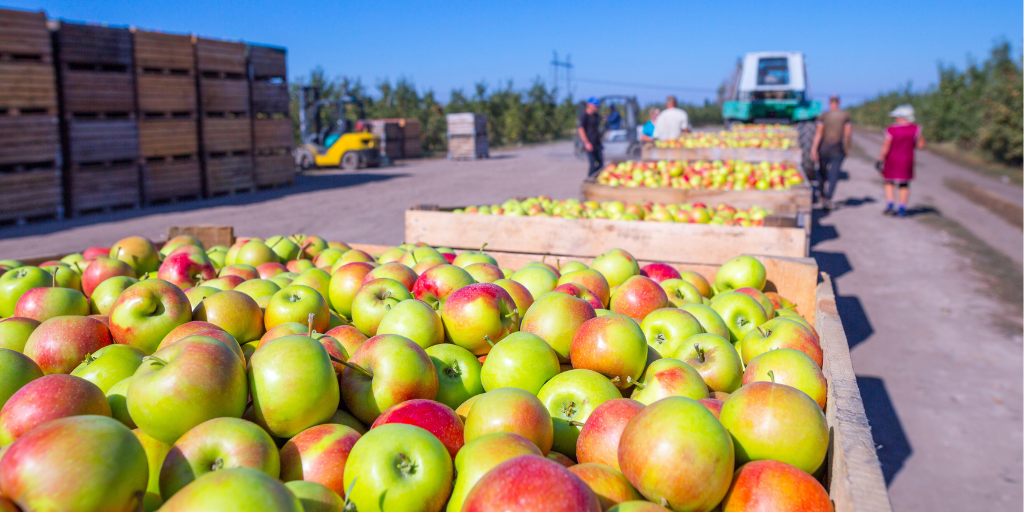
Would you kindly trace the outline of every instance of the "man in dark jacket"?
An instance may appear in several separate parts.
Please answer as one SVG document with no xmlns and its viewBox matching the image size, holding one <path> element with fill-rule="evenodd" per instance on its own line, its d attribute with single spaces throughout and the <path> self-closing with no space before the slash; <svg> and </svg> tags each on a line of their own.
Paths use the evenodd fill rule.
<svg viewBox="0 0 1024 512">
<path fill-rule="evenodd" d="M 589 167 L 588 176 L 596 175 L 600 171 L 603 166 L 603 160 L 601 138 L 601 118 L 598 113 L 599 99 L 592 97 L 586 103 L 585 111 L 579 116 L 578 125 L 578 133 L 581 140 L 588 155 L 589 163 Z"/>
</svg>

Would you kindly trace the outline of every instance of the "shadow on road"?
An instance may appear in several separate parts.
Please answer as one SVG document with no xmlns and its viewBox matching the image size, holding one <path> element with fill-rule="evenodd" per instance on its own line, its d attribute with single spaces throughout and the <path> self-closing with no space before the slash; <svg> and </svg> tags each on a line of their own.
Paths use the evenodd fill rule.
<svg viewBox="0 0 1024 512">
<path fill-rule="evenodd" d="M 126 209 L 62 220 L 58 220 L 0 228 L 0 239 L 53 233 L 71 228 L 122 220 L 222 206 L 233 206 L 251 204 L 274 200 L 290 195 L 349 187 L 373 182 L 390 180 L 410 176 L 406 173 L 379 171 L 342 172 L 338 171 L 314 171 L 296 175 L 295 182 L 293 186 L 220 197 L 168 204 L 138 209 Z"/>
<path fill-rule="evenodd" d="M 833 280 L 836 306 L 839 313 L 851 349 L 869 338 L 875 332 L 859 298 L 855 296 L 843 296 L 835 279 L 848 273 L 853 270 L 848 258 L 844 253 L 817 251 L 811 249 L 810 256 L 816 260 L 820 270 L 829 274 Z M 819 222 L 828 215 L 821 210 L 815 210 L 812 217 L 813 223 L 811 242 L 812 247 L 823 241 L 839 238 L 839 234 L 833 225 L 823 225 Z"/>
<path fill-rule="evenodd" d="M 887 487 L 891 484 L 895 476 L 902 468 L 905 462 L 913 452 L 904 430 L 887 391 L 883 380 L 876 377 L 866 377 L 858 376 L 856 380 L 859 388 L 871 429 L 872 435 Z"/>
</svg>

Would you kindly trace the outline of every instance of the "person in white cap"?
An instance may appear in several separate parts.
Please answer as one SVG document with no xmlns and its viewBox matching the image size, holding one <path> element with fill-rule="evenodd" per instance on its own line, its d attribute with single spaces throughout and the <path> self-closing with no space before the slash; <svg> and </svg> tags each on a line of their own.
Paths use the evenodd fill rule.
<svg viewBox="0 0 1024 512">
<path fill-rule="evenodd" d="M 883 213 L 900 217 L 907 217 L 906 205 L 909 199 L 909 182 L 913 179 L 915 150 L 925 148 L 925 142 L 920 125 L 914 124 L 915 114 L 913 105 L 905 104 L 897 107 L 889 115 L 895 120 L 885 131 L 885 139 L 882 145 L 876 167 L 883 174 L 887 206 Z M 898 206 L 894 207 L 895 191 L 898 187 Z"/>
</svg>

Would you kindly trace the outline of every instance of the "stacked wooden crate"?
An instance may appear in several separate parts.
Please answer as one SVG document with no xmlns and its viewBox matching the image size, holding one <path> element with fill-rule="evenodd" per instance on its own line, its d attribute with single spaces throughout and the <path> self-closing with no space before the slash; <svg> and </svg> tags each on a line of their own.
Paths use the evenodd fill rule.
<svg viewBox="0 0 1024 512">
<path fill-rule="evenodd" d="M 132 43 L 129 29 L 69 23 L 60 23 L 54 35 L 54 48 L 57 62 L 64 147 L 64 170 L 65 202 L 68 212 L 74 215 L 123 207 L 137 207 L 141 205 L 138 133 L 132 64 Z"/>
<path fill-rule="evenodd" d="M 486 115 L 470 113 L 447 114 L 448 159 L 475 159 L 489 156 Z"/>
<path fill-rule="evenodd" d="M 251 191 L 256 186 L 252 150 L 251 96 L 248 75 L 248 65 L 246 44 L 199 38 L 195 42 L 196 66 L 198 77 L 200 136 L 200 148 L 202 157 L 206 196 L 213 196 Z"/>
<path fill-rule="evenodd" d="M 410 118 L 393 118 L 391 119 L 378 119 L 370 121 L 372 133 L 381 139 L 381 153 L 392 160 L 404 158 L 417 158 L 423 155 L 421 141 L 422 125 L 418 119 Z"/>
<path fill-rule="evenodd" d="M 41 217 L 60 217 L 63 212 L 61 180 L 61 157 L 57 94 L 50 37 L 44 13 L 0 9 L 0 223 L 21 222 Z"/>
<path fill-rule="evenodd" d="M 292 124 L 289 115 L 289 97 L 286 74 L 286 51 L 281 48 L 261 46 L 249 46 L 249 63 L 252 104 L 253 145 L 255 169 L 255 184 L 260 187 L 269 187 L 294 184 L 295 164 L 292 154 L 294 137 Z"/>
<path fill-rule="evenodd" d="M 202 196 L 202 174 L 199 163 L 195 63 L 192 36 L 133 30 L 134 55 L 139 119 L 138 123 L 140 151 L 143 162 L 143 197 L 148 204 L 198 198 Z"/>
</svg>

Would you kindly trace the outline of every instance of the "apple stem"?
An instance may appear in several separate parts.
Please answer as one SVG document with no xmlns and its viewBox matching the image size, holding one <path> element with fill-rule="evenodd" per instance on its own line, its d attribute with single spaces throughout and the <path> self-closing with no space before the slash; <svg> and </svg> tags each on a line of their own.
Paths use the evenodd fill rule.
<svg viewBox="0 0 1024 512">
<path fill-rule="evenodd" d="M 307 325 L 308 323 L 308 336 L 312 338 L 313 332 L 314 334 L 313 324 L 315 313 L 310 313 L 308 316 Z"/>
<path fill-rule="evenodd" d="M 164 366 L 168 363 L 167 362 L 161 359 L 151 355 L 150 356 L 146 356 L 143 358 L 143 362 L 152 362 L 157 365 L 160 366 Z"/>
<path fill-rule="evenodd" d="M 482 244 L 480 251 L 481 254 L 484 253 L 484 250 L 488 244 L 487 242 L 486 242 Z"/>
<path fill-rule="evenodd" d="M 213 463 L 211 466 L 211 471 L 216 471 L 222 469 L 224 466 L 224 461 L 223 459 L 218 457 Z"/>
<path fill-rule="evenodd" d="M 373 374 L 369 371 L 363 368 L 358 365 L 345 361 L 339 359 L 333 356 L 329 355 L 330 359 L 334 362 L 340 364 L 366 376 L 366 377 L 373 378 Z"/>
<path fill-rule="evenodd" d="M 770 369 L 767 373 L 771 380 L 773 384 L 775 383 L 775 379 L 774 372 L 771 370 Z"/>
<path fill-rule="evenodd" d="M 358 480 L 358 476 L 353 478 L 353 479 L 345 493 L 345 500 L 343 505 L 342 510 L 346 512 L 349 511 L 349 507 L 351 504 L 351 499 L 352 491 L 357 480 Z"/>
<path fill-rule="evenodd" d="M 705 357 L 704 350 L 700 348 L 699 344 L 694 343 L 694 347 L 697 353 L 699 363 L 704 363 L 705 361 Z"/>
<path fill-rule="evenodd" d="M 515 308 L 508 314 L 504 316 L 507 318 L 511 318 L 515 317 L 519 315 L 519 312 L 517 308 Z"/>
<path fill-rule="evenodd" d="M 580 422 L 575 420 L 570 420 L 569 423 L 570 425 L 580 427 L 584 426 L 585 424 L 584 422 Z"/>
<path fill-rule="evenodd" d="M 52 276 L 52 287 L 57 287 L 57 280 L 56 282 L 57 273 L 60 269 L 59 265 L 58 267 L 54 267 L 54 270 Z"/>
<path fill-rule="evenodd" d="M 496 344 L 490 339 L 488 335 L 484 335 L 483 339 L 492 347 Z"/>
<path fill-rule="evenodd" d="M 630 376 L 629 377 L 628 375 L 626 380 L 628 384 L 631 384 L 641 389 L 645 389 L 646 385 L 639 381 L 635 380 Z"/>
</svg>

